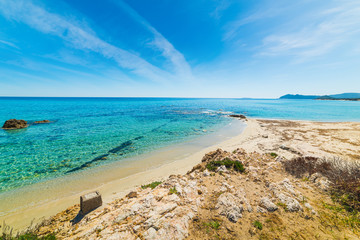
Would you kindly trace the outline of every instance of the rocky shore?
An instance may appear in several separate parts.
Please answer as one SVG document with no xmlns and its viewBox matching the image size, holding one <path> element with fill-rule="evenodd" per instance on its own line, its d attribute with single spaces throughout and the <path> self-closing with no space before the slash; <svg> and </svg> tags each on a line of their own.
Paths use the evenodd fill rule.
<svg viewBox="0 0 360 240">
<path fill-rule="evenodd" d="M 219 150 L 208 150 L 184 160 L 173 163 L 171 169 L 176 168 L 177 164 L 186 163 L 186 170 L 179 174 L 169 175 L 170 164 L 166 169 L 159 168 L 164 174 L 147 183 L 142 180 L 113 201 L 105 202 L 104 206 L 93 211 L 84 216 L 79 215 L 80 205 L 75 205 L 57 214 L 31 229 L 34 234 L 41 236 L 55 235 L 57 239 L 359 239 L 360 221 L 360 204 L 357 198 L 360 175 L 359 171 L 360 137 L 360 123 L 321 123 L 302 121 L 261 120 L 247 119 L 247 127 L 242 134 L 218 145 Z"/>
<path fill-rule="evenodd" d="M 205 155 L 200 163 L 185 175 L 173 175 L 161 182 L 156 182 L 136 188 L 125 197 L 117 200 L 108 205 L 104 208 L 93 211 L 81 219 L 77 219 L 79 208 L 78 204 L 58 214 L 42 224 L 36 231 L 41 237 L 53 233 L 60 239 L 198 239 L 355 239 L 360 236 L 357 227 L 342 222 L 348 218 L 345 212 L 342 217 L 331 209 L 337 206 L 331 199 L 328 190 L 331 183 L 326 177 L 318 173 L 311 174 L 307 173 L 301 178 L 297 178 L 285 170 L 284 162 L 288 160 L 273 153 L 263 154 L 255 152 L 249 154 L 242 149 L 227 152 L 219 149 Z"/>
</svg>

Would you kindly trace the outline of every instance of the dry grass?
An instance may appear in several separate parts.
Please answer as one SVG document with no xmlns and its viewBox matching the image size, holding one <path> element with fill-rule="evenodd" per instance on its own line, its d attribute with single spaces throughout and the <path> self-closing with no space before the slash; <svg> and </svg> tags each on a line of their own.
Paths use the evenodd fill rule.
<svg viewBox="0 0 360 240">
<path fill-rule="evenodd" d="M 326 158 L 304 157 L 298 157 L 283 163 L 286 171 L 299 178 L 307 178 L 313 174 L 318 173 L 327 178 L 331 183 L 329 191 L 334 201 L 339 203 L 349 212 L 357 213 L 360 212 L 360 162 L 356 161 L 346 161 L 339 158 L 332 158 L 330 159 Z"/>
</svg>

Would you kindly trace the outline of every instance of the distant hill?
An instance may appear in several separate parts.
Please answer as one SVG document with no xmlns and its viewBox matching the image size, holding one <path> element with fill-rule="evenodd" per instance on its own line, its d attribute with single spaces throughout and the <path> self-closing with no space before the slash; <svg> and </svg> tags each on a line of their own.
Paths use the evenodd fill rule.
<svg viewBox="0 0 360 240">
<path fill-rule="evenodd" d="M 343 94 L 324 95 L 312 95 L 288 94 L 280 97 L 280 99 L 317 99 L 321 100 L 330 99 L 337 100 L 337 99 L 341 100 L 352 99 L 359 99 L 360 97 L 360 93 L 341 93 Z"/>
<path fill-rule="evenodd" d="M 344 94 L 340 94 L 330 95 L 330 97 L 337 98 L 343 98 L 341 99 L 348 98 L 360 98 L 360 93 L 342 93 Z"/>
<path fill-rule="evenodd" d="M 288 95 L 281 96 L 280 99 L 315 99 L 319 97 L 321 96 L 311 95 L 305 95 L 295 94 L 297 95 L 290 94 L 286 94 Z"/>
</svg>

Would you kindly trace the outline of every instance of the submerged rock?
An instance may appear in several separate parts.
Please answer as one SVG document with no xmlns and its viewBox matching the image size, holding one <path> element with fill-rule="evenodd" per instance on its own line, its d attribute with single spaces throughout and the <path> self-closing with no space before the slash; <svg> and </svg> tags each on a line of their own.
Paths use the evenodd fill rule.
<svg viewBox="0 0 360 240">
<path fill-rule="evenodd" d="M 39 124 L 50 123 L 50 121 L 48 120 L 42 120 L 40 121 L 35 121 L 34 124 Z"/>
<path fill-rule="evenodd" d="M 20 129 L 28 127 L 28 125 L 26 121 L 25 120 L 9 119 L 11 120 L 7 120 L 4 124 L 2 128 L 5 129 Z"/>
<path fill-rule="evenodd" d="M 241 114 L 232 114 L 234 115 L 229 115 L 229 117 L 238 118 L 242 119 L 246 119 L 246 116 Z"/>
</svg>

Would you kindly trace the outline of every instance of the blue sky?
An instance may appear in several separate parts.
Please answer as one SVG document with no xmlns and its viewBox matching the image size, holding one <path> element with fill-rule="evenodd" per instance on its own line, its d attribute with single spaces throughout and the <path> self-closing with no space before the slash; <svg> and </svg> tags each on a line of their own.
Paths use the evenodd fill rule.
<svg viewBox="0 0 360 240">
<path fill-rule="evenodd" d="M 100 0 L 60 0 L 56 1 L 34 0 L 0 0 L 0 96 L 46 96 L 179 97 L 276 97 L 288 93 L 315 94 L 329 94 L 347 92 L 360 92 L 360 1 L 356 0 L 285 0 L 260 0 L 256 1 L 242 0 Z"/>
</svg>

